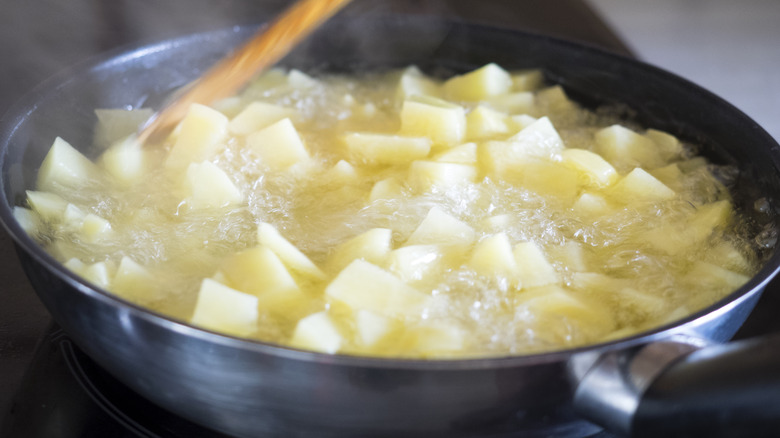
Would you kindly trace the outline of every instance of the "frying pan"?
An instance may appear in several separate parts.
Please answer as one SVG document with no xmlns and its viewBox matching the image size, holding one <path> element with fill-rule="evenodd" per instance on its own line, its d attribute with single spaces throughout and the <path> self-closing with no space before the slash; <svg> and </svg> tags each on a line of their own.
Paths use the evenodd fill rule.
<svg viewBox="0 0 780 438">
<path fill-rule="evenodd" d="M 12 238 L 28 278 L 56 321 L 88 355 L 127 386 L 162 407 L 209 428 L 237 436 L 352 436 L 367 437 L 396 436 L 583 436 L 599 432 L 603 426 L 623 434 L 646 435 L 732 436 L 748 431 L 753 435 L 773 435 L 780 422 L 780 339 L 773 337 L 726 345 L 757 302 L 764 287 L 777 272 L 780 257 L 774 247 L 777 196 L 780 191 L 778 144 L 754 122 L 723 100 L 689 82 L 648 65 L 585 46 L 533 34 L 437 19 L 387 16 L 381 18 L 331 22 L 283 61 L 286 66 L 319 71 L 350 71 L 393 68 L 416 64 L 429 73 L 443 75 L 466 71 L 493 61 L 509 69 L 541 68 L 550 81 L 562 85 L 570 96 L 587 107 L 618 103 L 631 110 L 629 116 L 645 126 L 664 130 L 702 146 L 700 152 L 716 163 L 737 165 L 740 171 L 732 187 L 737 206 L 748 217 L 761 246 L 762 268 L 743 287 L 711 306 L 674 323 L 617 341 L 562 351 L 524 356 L 461 360 L 397 360 L 322 354 L 220 335 L 147 310 L 113 296 L 73 275 L 27 236 L 12 216 L 12 206 L 24 204 L 25 190 L 33 187 L 38 167 L 54 138 L 61 136 L 90 156 L 98 154 L 91 147 L 96 108 L 155 106 L 173 90 L 185 84 L 257 29 L 247 27 L 197 34 L 117 53 L 79 66 L 48 81 L 12 108 L 0 122 L 0 166 L 2 170 L 0 216 Z"/>
</svg>

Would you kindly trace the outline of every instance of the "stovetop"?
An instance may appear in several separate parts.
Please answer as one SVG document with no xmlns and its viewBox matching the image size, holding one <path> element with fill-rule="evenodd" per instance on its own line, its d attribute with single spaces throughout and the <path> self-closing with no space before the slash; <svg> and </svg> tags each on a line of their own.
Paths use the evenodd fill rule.
<svg viewBox="0 0 780 438">
<path fill-rule="evenodd" d="M 9 438 L 144 437 L 154 438 L 223 437 L 219 433 L 206 430 L 151 404 L 122 385 L 95 364 L 53 323 L 31 289 L 19 266 L 9 236 L 0 230 L 0 358 L 0 420 L 0 436 Z M 0 113 L 34 85 L 62 68 L 115 47 L 235 24 L 257 23 L 279 11 L 288 2 L 280 0 L 172 0 L 165 2 L 134 0 L 72 0 L 65 2 L 54 0 L 0 0 L 0 59 L 14 61 L 0 67 Z M 487 0 L 480 2 L 469 0 L 362 0 L 353 4 L 345 13 L 400 13 L 433 14 L 530 30 L 587 42 L 627 55 L 631 52 L 581 0 L 523 0 Z M 780 330 L 780 318 L 775 317 L 780 305 L 780 283 L 776 281 L 769 286 L 758 307 L 737 336 L 743 338 Z M 600 433 L 599 438 L 606 438 L 610 434 Z"/>
</svg>

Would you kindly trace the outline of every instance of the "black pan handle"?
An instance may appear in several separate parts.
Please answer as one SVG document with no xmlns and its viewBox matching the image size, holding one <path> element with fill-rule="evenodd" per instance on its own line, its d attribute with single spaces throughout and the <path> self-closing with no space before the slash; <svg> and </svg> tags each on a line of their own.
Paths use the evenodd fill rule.
<svg viewBox="0 0 780 438">
<path fill-rule="evenodd" d="M 610 352 L 600 356 L 580 379 L 574 398 L 575 407 L 582 415 L 620 435 L 638 437 L 780 437 L 780 333 L 762 337 L 700 348 L 688 342 L 670 341 L 655 343 L 625 351 Z"/>
<path fill-rule="evenodd" d="M 768 336 L 704 348 L 691 353 L 662 371 L 645 391 L 634 415 L 631 436 L 642 437 L 675 436 L 700 437 L 780 437 L 780 333 Z"/>
</svg>

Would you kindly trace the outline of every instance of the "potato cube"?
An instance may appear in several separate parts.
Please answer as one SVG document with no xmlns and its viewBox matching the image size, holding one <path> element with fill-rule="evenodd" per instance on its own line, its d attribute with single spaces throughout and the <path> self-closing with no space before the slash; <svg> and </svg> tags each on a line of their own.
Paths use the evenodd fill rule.
<svg viewBox="0 0 780 438">
<path fill-rule="evenodd" d="M 653 129 L 648 129 L 644 135 L 655 143 L 661 157 L 666 162 L 678 159 L 681 157 L 684 151 L 682 144 L 677 138 L 665 132 Z"/>
<path fill-rule="evenodd" d="M 573 149 L 566 149 L 561 152 L 562 162 L 564 166 L 577 170 L 583 175 L 589 186 L 600 188 L 608 187 L 618 179 L 618 175 L 614 167 L 600 156 L 588 150 L 571 148 Z"/>
<path fill-rule="evenodd" d="M 424 357 L 435 357 L 443 356 L 461 351 L 465 348 L 467 340 L 467 334 L 464 329 L 453 322 L 447 321 L 433 321 L 416 326 L 408 328 L 405 334 L 402 342 L 407 348 Z"/>
<path fill-rule="evenodd" d="M 144 149 L 141 143 L 130 137 L 113 144 L 109 149 L 104 152 L 100 158 L 99 163 L 116 181 L 125 186 L 129 186 L 142 181 L 146 172 L 146 165 L 148 152 Z"/>
<path fill-rule="evenodd" d="M 299 134 L 288 117 L 247 136 L 246 143 L 251 150 L 262 158 L 265 163 L 271 168 L 278 171 L 284 170 L 295 164 L 309 159 L 309 154 Z"/>
<path fill-rule="evenodd" d="M 577 214 L 581 216 L 601 216 L 613 210 L 609 202 L 602 196 L 600 194 L 585 192 L 579 196 L 572 206 L 572 210 Z"/>
<path fill-rule="evenodd" d="M 40 217 L 44 222 L 58 222 L 63 220 L 63 215 L 69 203 L 57 194 L 43 191 L 34 191 L 28 190 L 26 192 L 28 204 Z"/>
<path fill-rule="evenodd" d="M 258 300 L 256 296 L 244 293 L 221 284 L 211 279 L 204 279 L 201 284 L 194 312 L 190 322 L 195 325 L 211 330 L 237 336 L 247 336 L 256 330 L 258 318 Z"/>
<path fill-rule="evenodd" d="M 621 179 L 611 188 L 610 193 L 613 198 L 627 204 L 638 202 L 657 202 L 671 199 L 675 197 L 675 192 L 657 179 L 641 168 L 637 167 L 627 175 Z"/>
<path fill-rule="evenodd" d="M 466 131 L 466 138 L 472 140 L 489 138 L 508 133 L 509 129 L 505 121 L 507 117 L 507 114 L 480 105 L 467 114 L 466 119 L 467 124 Z"/>
<path fill-rule="evenodd" d="M 288 74 L 288 84 L 292 87 L 296 89 L 305 89 L 310 88 L 315 86 L 319 83 L 316 79 L 297 69 L 291 69 Z"/>
<path fill-rule="evenodd" d="M 212 103 L 210 106 L 211 107 L 216 110 L 223 114 L 230 119 L 234 118 L 237 115 L 244 109 L 246 105 L 244 100 L 239 96 L 233 96 L 221 99 L 220 99 Z"/>
<path fill-rule="evenodd" d="M 360 344 L 364 346 L 373 346 L 389 334 L 393 328 L 393 319 L 367 310 L 358 310 L 355 314 L 355 327 L 357 334 L 357 339 Z"/>
<path fill-rule="evenodd" d="M 529 126 L 538 120 L 538 119 L 534 117 L 527 114 L 509 115 L 506 122 L 510 132 L 517 133 Z"/>
<path fill-rule="evenodd" d="M 38 172 L 36 189 L 43 191 L 51 191 L 55 192 L 80 187 L 88 184 L 99 176 L 98 168 L 87 158 L 61 138 L 57 137 L 54 141 L 49 151 L 44 159 Z"/>
<path fill-rule="evenodd" d="M 310 315 L 300 320 L 297 324 L 289 344 L 294 347 L 332 354 L 337 352 L 340 349 L 343 342 L 343 338 L 332 319 L 328 315 L 324 310 Z"/>
<path fill-rule="evenodd" d="M 559 163 L 537 160 L 531 160 L 523 166 L 519 178 L 523 188 L 542 194 L 552 196 L 562 200 L 571 200 L 578 194 L 580 187 L 580 176 L 578 172 Z"/>
<path fill-rule="evenodd" d="M 518 276 L 523 287 L 529 288 L 559 283 L 560 280 L 554 268 L 549 262 L 539 246 L 535 242 L 520 242 L 513 248 L 513 253 L 518 270 Z"/>
<path fill-rule="evenodd" d="M 317 280 L 324 279 L 325 275 L 313 262 L 294 245 L 281 235 L 273 225 L 266 223 L 260 223 L 258 227 L 258 239 L 260 243 L 271 249 L 288 268 L 305 276 Z"/>
<path fill-rule="evenodd" d="M 40 216 L 35 212 L 25 207 L 15 206 L 13 209 L 13 215 L 15 219 L 21 227 L 28 235 L 35 236 L 39 231 L 42 225 Z"/>
<path fill-rule="evenodd" d="M 405 245 L 444 244 L 445 245 L 458 245 L 467 246 L 472 244 L 476 238 L 476 234 L 471 226 L 446 213 L 437 207 L 433 207 L 407 240 Z"/>
<path fill-rule="evenodd" d="M 193 162 L 201 162 L 209 159 L 218 151 L 227 134 L 228 119 L 225 115 L 209 107 L 198 104 L 192 104 L 180 125 L 178 136 L 165 163 L 166 168 L 174 172 L 183 171 Z"/>
<path fill-rule="evenodd" d="M 542 87 L 544 83 L 544 76 L 541 70 L 524 70 L 511 73 L 512 83 L 512 91 L 534 91 Z"/>
<path fill-rule="evenodd" d="M 557 260 L 563 267 L 566 271 L 573 272 L 583 272 L 587 271 L 588 265 L 584 248 L 580 243 L 568 239 L 564 244 L 550 249 L 554 255 L 552 259 Z"/>
<path fill-rule="evenodd" d="M 98 120 L 95 129 L 94 141 L 96 145 L 103 147 L 107 147 L 136 133 L 139 127 L 147 121 L 153 114 L 153 110 L 148 108 L 130 109 L 119 108 L 113 109 L 95 109 L 95 114 Z"/>
<path fill-rule="evenodd" d="M 373 228 L 358 235 L 338 246 L 329 260 L 329 264 L 334 270 L 339 271 L 356 259 L 362 259 L 374 264 L 381 264 L 385 259 L 391 250 L 392 230 L 384 228 Z"/>
<path fill-rule="evenodd" d="M 410 137 L 394 135 L 363 133 L 354 132 L 344 136 L 344 141 L 351 156 L 355 159 L 367 164 L 376 165 L 384 165 L 405 164 L 417 159 L 424 158 L 429 154 L 431 146 L 431 140 L 425 137 Z"/>
<path fill-rule="evenodd" d="M 205 161 L 201 163 L 192 163 L 188 166 L 186 174 L 185 185 L 188 196 L 187 202 L 190 207 L 196 209 L 225 207 L 225 206 L 238 204 L 242 202 L 244 198 L 240 190 L 235 186 L 226 173 L 213 163 L 209 161 Z"/>
<path fill-rule="evenodd" d="M 402 197 L 404 193 L 403 187 L 396 178 L 391 177 L 376 182 L 373 187 L 369 195 L 369 200 L 372 202 L 378 200 L 385 200 L 394 199 Z"/>
<path fill-rule="evenodd" d="M 438 245 L 412 245 L 399 248 L 390 252 L 387 258 L 387 266 L 389 271 L 396 275 L 402 280 L 409 283 L 422 280 L 435 271 L 442 261 L 443 255 L 442 248 Z"/>
<path fill-rule="evenodd" d="M 568 97 L 563 89 L 560 85 L 550 86 L 536 92 L 536 105 L 541 108 L 543 113 L 550 112 L 559 115 L 569 114 L 577 110 L 577 105 L 572 101 Z"/>
<path fill-rule="evenodd" d="M 82 272 L 78 273 L 88 281 L 97 286 L 104 289 L 108 289 L 111 284 L 111 278 L 113 277 L 115 266 L 107 262 L 103 262 L 101 261 L 85 266 Z"/>
<path fill-rule="evenodd" d="M 116 272 L 111 283 L 111 291 L 123 298 L 136 302 L 146 303 L 160 298 L 156 279 L 147 269 L 125 255 L 121 260 Z"/>
<path fill-rule="evenodd" d="M 476 143 L 470 142 L 451 148 L 436 155 L 433 159 L 439 162 L 465 164 L 477 164 L 477 147 Z"/>
<path fill-rule="evenodd" d="M 498 231 L 506 229 L 511 226 L 514 219 L 512 215 L 508 214 L 500 214 L 486 218 L 480 222 L 480 226 L 487 231 Z"/>
<path fill-rule="evenodd" d="M 427 77 L 416 67 L 409 67 L 404 71 L 399 80 L 397 91 L 397 98 L 401 101 L 413 96 L 423 96 L 440 97 L 442 93 L 440 85 L 433 80 Z"/>
<path fill-rule="evenodd" d="M 355 310 L 368 310 L 389 317 L 419 317 L 426 308 L 430 307 L 432 299 L 429 295 L 420 292 L 408 285 L 392 274 L 368 262 L 361 260 L 355 260 L 340 272 L 334 280 L 326 287 L 325 292 L 327 296 L 339 300 Z"/>
<path fill-rule="evenodd" d="M 475 166 L 467 164 L 449 163 L 424 160 L 418 160 L 411 163 L 407 179 L 409 184 L 412 189 L 419 193 L 425 192 L 430 190 L 434 187 L 445 189 L 449 187 L 475 182 L 477 175 L 477 170 Z"/>
<path fill-rule="evenodd" d="M 509 73 L 494 63 L 490 63 L 480 68 L 465 74 L 448 79 L 443 85 L 446 96 L 451 99 L 462 101 L 478 101 L 491 96 L 507 93 L 512 86 L 512 79 Z"/>
<path fill-rule="evenodd" d="M 108 238 L 112 233 L 112 228 L 110 223 L 105 219 L 94 214 L 90 213 L 85 216 L 81 225 L 81 236 L 86 241 L 92 243 Z"/>
<path fill-rule="evenodd" d="M 267 247 L 262 246 L 245 250 L 227 258 L 221 265 L 221 271 L 229 281 L 230 285 L 241 291 L 261 297 L 278 294 L 293 294 L 299 291 L 299 287 L 278 256 Z"/>
<path fill-rule="evenodd" d="M 482 240 L 475 245 L 468 263 L 468 265 L 474 269 L 477 274 L 485 276 L 500 276 L 508 279 L 514 284 L 519 271 L 508 237 L 505 233 L 501 232 L 490 236 Z"/>
<path fill-rule="evenodd" d="M 272 104 L 256 101 L 251 103 L 230 121 L 227 126 L 230 132 L 237 135 L 247 135 L 262 129 L 286 118 L 294 118 L 297 114 L 296 110 Z"/>
<path fill-rule="evenodd" d="M 400 114 L 402 135 L 428 137 L 436 144 L 451 146 L 461 143 L 465 135 L 466 125 L 465 111 L 463 107 L 439 99 L 422 96 L 413 96 L 404 101 Z"/>
<path fill-rule="evenodd" d="M 748 281 L 750 277 L 718 266 L 713 264 L 701 261 L 696 261 L 691 269 L 686 275 L 687 280 L 692 284 L 701 285 L 707 285 L 713 288 L 717 288 L 723 290 L 736 290 Z"/>
<path fill-rule="evenodd" d="M 546 157 L 552 153 L 557 152 L 563 149 L 564 145 L 563 141 L 551 122 L 548 117 L 541 117 L 530 125 L 511 137 L 508 140 L 517 146 L 513 146 L 523 151 L 530 155 Z"/>
<path fill-rule="evenodd" d="M 344 160 L 339 160 L 336 164 L 327 171 L 324 176 L 324 180 L 331 184 L 339 185 L 354 184 L 359 182 L 359 175 L 357 169 L 350 163 Z"/>
<path fill-rule="evenodd" d="M 491 97 L 484 100 L 484 103 L 488 106 L 496 110 L 511 114 L 528 113 L 534 111 L 534 98 L 532 93 L 528 92 L 515 92 L 517 93 L 502 94 Z"/>
<path fill-rule="evenodd" d="M 640 167 L 652 169 L 663 165 L 664 163 L 659 154 L 658 149 L 653 141 L 629 129 L 619 125 L 613 125 L 599 131 L 595 134 L 596 152 L 608 161 L 620 169 L 627 169 L 635 167 Z"/>
<path fill-rule="evenodd" d="M 674 190 L 678 190 L 682 188 L 682 179 L 683 175 L 679 167 L 675 162 L 666 166 L 652 170 L 649 173 L 668 187 Z"/>
</svg>

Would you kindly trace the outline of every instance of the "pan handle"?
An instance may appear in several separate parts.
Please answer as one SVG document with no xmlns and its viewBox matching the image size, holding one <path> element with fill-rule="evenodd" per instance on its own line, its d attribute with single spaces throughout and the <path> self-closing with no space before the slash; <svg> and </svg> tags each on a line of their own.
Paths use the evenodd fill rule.
<svg viewBox="0 0 780 438">
<path fill-rule="evenodd" d="M 762 337 L 701 348 L 689 342 L 658 342 L 625 351 L 612 352 L 602 355 L 580 380 L 574 399 L 575 408 L 584 416 L 621 435 L 639 437 L 705 436 L 709 437 L 776 436 L 780 433 L 780 333 Z"/>
</svg>

